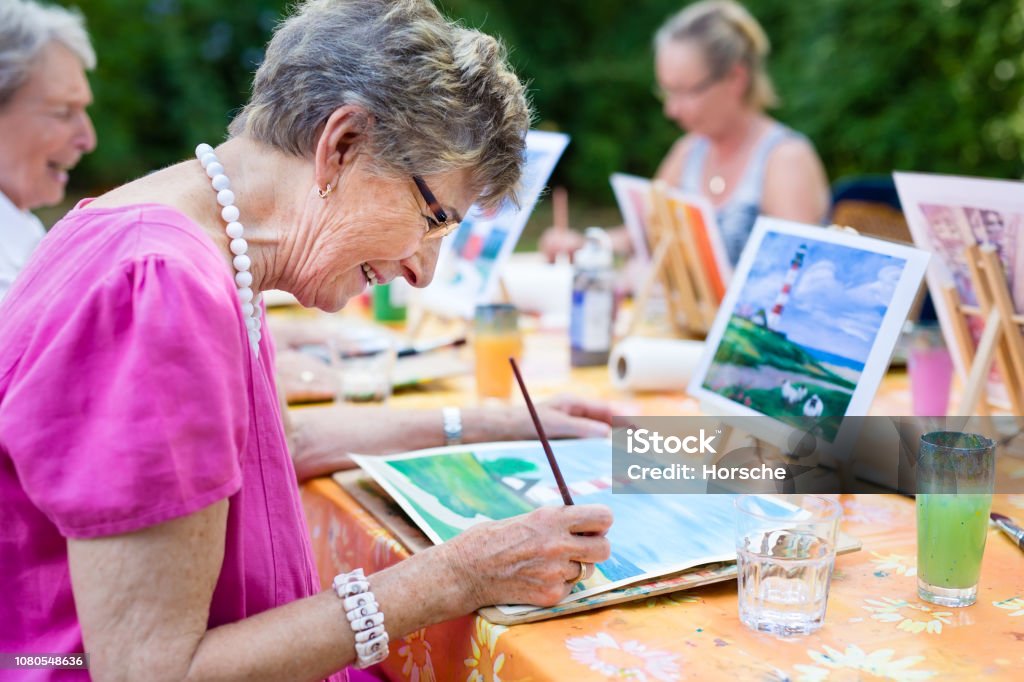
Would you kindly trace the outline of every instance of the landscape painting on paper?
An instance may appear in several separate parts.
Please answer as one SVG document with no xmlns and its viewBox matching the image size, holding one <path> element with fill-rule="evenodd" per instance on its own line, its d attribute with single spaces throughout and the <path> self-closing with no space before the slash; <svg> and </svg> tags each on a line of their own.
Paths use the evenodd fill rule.
<svg viewBox="0 0 1024 682">
<path fill-rule="evenodd" d="M 703 382 L 703 387 L 752 410 L 800 428 L 813 418 L 821 427 L 821 435 L 832 443 L 842 418 L 846 414 L 904 270 L 905 259 L 799 235 L 768 231 L 761 241 Z"/>
<path fill-rule="evenodd" d="M 610 440 L 552 441 L 552 446 L 576 504 L 600 503 L 612 508 L 615 519 L 608 536 L 613 550 L 610 560 L 597 565 L 593 577 L 577 586 L 569 600 L 582 598 L 611 588 L 713 562 L 735 559 L 735 514 L 732 495 L 612 495 Z M 440 544 L 479 522 L 523 514 L 543 505 L 559 505 L 563 503 L 544 453 L 538 441 L 438 448 L 386 457 L 353 456 L 356 462 L 394 498 L 433 542 Z"/>
</svg>

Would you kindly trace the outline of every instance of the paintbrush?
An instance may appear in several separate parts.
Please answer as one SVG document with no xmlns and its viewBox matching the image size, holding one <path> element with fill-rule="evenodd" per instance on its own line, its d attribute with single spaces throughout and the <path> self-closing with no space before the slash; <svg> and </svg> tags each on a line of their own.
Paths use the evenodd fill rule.
<svg viewBox="0 0 1024 682">
<path fill-rule="evenodd" d="M 990 514 L 990 519 L 1024 551 L 1024 529 L 1017 525 L 1007 516 L 994 512 Z"/>
<path fill-rule="evenodd" d="M 526 403 L 538 436 L 546 455 L 565 505 L 572 505 L 574 504 L 543 428 L 537 412 L 531 399 L 515 359 L 510 357 L 509 361 Z"/>
</svg>

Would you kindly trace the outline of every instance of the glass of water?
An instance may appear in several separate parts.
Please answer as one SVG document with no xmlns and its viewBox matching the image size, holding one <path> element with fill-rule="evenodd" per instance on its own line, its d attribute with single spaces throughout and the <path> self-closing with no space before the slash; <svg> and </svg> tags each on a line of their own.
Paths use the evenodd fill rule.
<svg viewBox="0 0 1024 682">
<path fill-rule="evenodd" d="M 377 403 L 387 402 L 391 394 L 396 353 L 395 345 L 390 338 L 356 339 L 339 334 L 331 337 L 328 341 L 330 365 L 336 372 L 337 384 L 336 402 Z"/>
<path fill-rule="evenodd" d="M 834 499 L 811 495 L 741 495 L 736 499 L 737 517 L 737 555 L 739 618 L 748 628 L 782 637 L 809 634 L 820 629 L 824 621 L 835 555 L 837 527 L 842 510 Z"/>
</svg>

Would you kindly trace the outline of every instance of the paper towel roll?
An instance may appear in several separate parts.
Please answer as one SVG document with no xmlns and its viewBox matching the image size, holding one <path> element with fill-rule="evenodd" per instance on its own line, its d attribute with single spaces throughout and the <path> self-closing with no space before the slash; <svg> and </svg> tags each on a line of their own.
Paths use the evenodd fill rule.
<svg viewBox="0 0 1024 682">
<path fill-rule="evenodd" d="M 610 381 L 617 389 L 630 391 L 685 390 L 700 359 L 704 349 L 703 341 L 630 337 L 615 345 L 609 360 Z"/>
</svg>

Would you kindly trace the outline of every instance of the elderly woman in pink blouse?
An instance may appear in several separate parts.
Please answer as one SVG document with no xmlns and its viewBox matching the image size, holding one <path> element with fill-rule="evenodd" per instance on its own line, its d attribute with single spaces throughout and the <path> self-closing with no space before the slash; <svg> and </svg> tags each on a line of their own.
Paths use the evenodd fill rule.
<svg viewBox="0 0 1024 682">
<path fill-rule="evenodd" d="M 259 290 L 280 287 L 305 304 L 334 312 L 371 283 L 402 277 L 421 288 L 431 281 L 439 243 L 475 200 L 491 205 L 512 196 L 521 172 L 529 113 L 523 90 L 494 39 L 447 22 L 428 0 L 308 0 L 278 28 L 255 79 L 252 98 L 232 124 L 230 139 L 216 148 L 200 143 L 196 159 L 166 168 L 78 206 L 50 232 L 0 309 L 0 581 L 0 651 L 89 654 L 92 679 L 341 680 L 346 666 L 368 667 L 387 656 L 388 640 L 495 602 L 551 604 L 562 598 L 590 564 L 608 558 L 609 510 L 595 506 L 546 508 L 507 521 L 474 527 L 453 540 L 368 577 L 359 571 L 335 577 L 333 589 L 319 590 L 274 386 L 272 345 L 264 332 Z"/>
</svg>

